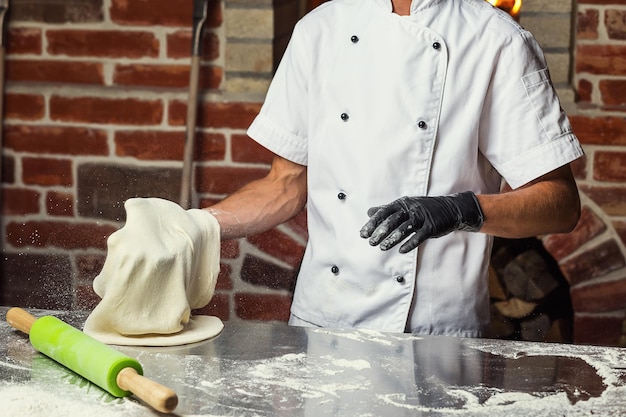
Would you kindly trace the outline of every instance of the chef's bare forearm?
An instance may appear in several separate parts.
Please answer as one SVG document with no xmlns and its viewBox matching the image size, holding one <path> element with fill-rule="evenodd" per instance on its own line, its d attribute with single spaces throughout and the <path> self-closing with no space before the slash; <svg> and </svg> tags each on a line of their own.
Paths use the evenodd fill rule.
<svg viewBox="0 0 626 417">
<path fill-rule="evenodd" d="M 478 195 L 477 197 L 484 214 L 485 220 L 480 232 L 507 238 L 521 238 L 546 234 L 570 232 L 576 225 L 580 216 L 580 202 L 576 184 L 569 166 L 564 166 L 516 190 L 493 195 Z"/>
<path fill-rule="evenodd" d="M 300 212 L 306 203 L 307 190 L 306 175 L 306 167 L 275 156 L 269 174 L 261 179 L 251 182 L 220 202 L 205 209 L 215 216 L 219 223 L 221 230 L 221 238 L 225 240 L 239 238 L 263 232 L 288 220 Z"/>
</svg>

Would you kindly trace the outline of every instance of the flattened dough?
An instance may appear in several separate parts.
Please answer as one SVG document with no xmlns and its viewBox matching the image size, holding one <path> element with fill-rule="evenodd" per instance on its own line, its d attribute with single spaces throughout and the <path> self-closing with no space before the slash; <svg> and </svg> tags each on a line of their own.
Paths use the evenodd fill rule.
<svg viewBox="0 0 626 417">
<path fill-rule="evenodd" d="M 118 333 L 92 333 L 91 336 L 105 344 L 125 346 L 174 346 L 195 343 L 215 337 L 221 332 L 224 326 L 222 322 L 219 318 L 212 316 L 205 316 L 200 315 L 192 317 L 181 332 L 172 334 L 154 334 L 130 336 L 124 336 Z"/>
</svg>

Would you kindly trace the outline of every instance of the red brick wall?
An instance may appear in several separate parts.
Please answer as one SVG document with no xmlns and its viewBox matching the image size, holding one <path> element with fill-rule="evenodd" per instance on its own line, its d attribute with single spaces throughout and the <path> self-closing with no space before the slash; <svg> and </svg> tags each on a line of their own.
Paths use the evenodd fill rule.
<svg viewBox="0 0 626 417">
<path fill-rule="evenodd" d="M 106 253 L 106 237 L 124 223 L 123 200 L 135 196 L 158 196 L 178 201 L 182 164 L 191 35 L 191 1 L 139 0 L 74 0 L 32 3 L 13 0 L 8 35 L 2 173 L 2 225 L 4 232 L 0 303 L 45 308 L 91 308 L 97 301 L 90 282 L 100 269 Z M 544 242 L 571 283 L 575 316 L 575 342 L 617 344 L 626 305 L 626 128 L 626 0 L 578 1 L 573 84 L 580 99 L 570 117 L 576 132 L 585 146 L 586 158 L 574 165 L 584 204 L 583 218 L 574 234 L 545 236 Z M 224 68 L 223 3 L 213 0 L 205 34 L 201 77 L 202 89 L 194 181 L 194 200 L 202 205 L 218 200 L 247 181 L 266 174 L 271 156 L 247 138 L 244 131 L 260 107 L 259 100 L 233 100 L 224 90 Z M 222 268 L 216 296 L 204 311 L 227 320 L 251 319 L 278 320 L 287 319 L 291 291 L 306 239 L 306 222 L 303 216 L 257 237 L 222 244 Z"/>
<path fill-rule="evenodd" d="M 0 285 L 0 303 L 45 308 L 92 308 L 97 300 L 90 283 L 102 266 L 106 252 L 106 238 L 124 222 L 123 200 L 135 196 L 155 196 L 179 201 L 187 103 L 191 44 L 192 1 L 110 0 L 110 8 L 100 0 L 40 2 L 36 8 L 29 2 L 11 1 L 7 51 L 2 177 L 2 223 L 5 234 Z M 218 200 L 248 181 L 266 174 L 271 156 L 245 136 L 245 130 L 261 106 L 258 100 L 232 102 L 221 90 L 224 80 L 223 3 L 211 1 L 204 35 L 201 77 L 202 99 L 199 105 L 194 198 L 202 204 Z M 223 243 L 222 266 L 217 295 L 204 311 L 228 319 L 287 320 L 291 289 L 306 237 L 303 217 L 257 238 Z"/>
<path fill-rule="evenodd" d="M 570 282 L 572 299 L 575 314 L 574 339 L 579 343 L 616 345 L 621 331 L 626 303 L 626 184 L 626 74 L 626 0 L 578 0 L 575 25 L 574 70 L 573 82 L 578 94 L 577 110 L 570 116 L 575 133 L 584 145 L 586 157 L 575 164 L 575 171 L 584 205 L 583 216 L 576 230 L 571 235 L 553 235 L 543 239 L 546 247 L 560 263 L 563 272 Z"/>
</svg>

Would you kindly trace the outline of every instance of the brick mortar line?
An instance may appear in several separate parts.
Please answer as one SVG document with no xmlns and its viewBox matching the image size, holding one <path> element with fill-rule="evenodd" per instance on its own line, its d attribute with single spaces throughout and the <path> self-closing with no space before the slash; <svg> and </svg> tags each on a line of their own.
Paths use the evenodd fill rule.
<svg viewBox="0 0 626 417">
<path fill-rule="evenodd" d="M 626 273 L 626 266 L 625 268 L 621 268 L 611 272 L 601 277 L 596 278 L 591 280 L 585 281 L 575 285 L 574 286 L 570 285 L 570 289 L 582 289 L 599 285 L 604 284 L 618 282 L 622 281 L 626 284 L 625 271 Z M 623 308 L 617 311 L 624 311 Z"/>
<path fill-rule="evenodd" d="M 612 240 L 615 241 L 618 246 L 623 257 L 626 258 L 626 247 L 619 236 L 613 225 L 613 218 L 604 212 L 604 210 L 582 191 L 580 191 L 581 202 L 581 206 L 587 206 L 597 216 L 598 216 L 606 227 L 605 231 L 599 235 L 585 242 L 573 252 L 558 261 L 559 265 L 598 246 L 606 241 Z M 626 267 L 618 269 L 621 270 L 626 270 Z"/>
<path fill-rule="evenodd" d="M 50 119 L 26 120 L 8 118 L 4 120 L 4 124 L 8 126 L 43 127 L 56 127 L 79 128 L 100 130 L 108 132 L 129 131 L 176 133 L 185 131 L 185 126 L 174 126 L 167 124 L 134 125 L 116 124 L 107 124 L 80 122 L 74 122 L 58 121 Z M 212 133 L 210 131 L 206 133 Z M 70 155 L 77 156 L 75 154 Z"/>
<path fill-rule="evenodd" d="M 626 110 L 622 111 L 614 110 L 606 110 L 601 108 L 602 105 L 595 102 L 589 104 L 591 104 L 594 108 L 583 108 L 579 103 L 576 113 L 570 113 L 570 115 L 581 115 L 595 117 L 613 117 L 622 118 L 626 117 Z"/>
<path fill-rule="evenodd" d="M 157 99 L 187 102 L 188 96 L 188 87 L 182 87 L 175 90 L 164 88 L 160 90 L 156 87 L 138 87 L 131 89 L 127 86 L 119 85 L 69 84 L 58 85 L 49 83 L 33 83 L 8 81 L 6 86 L 5 93 L 9 93 L 42 96 L 48 98 L 52 95 L 71 98 L 103 97 L 108 98 L 137 98 L 143 101 L 152 101 Z M 210 90 L 201 90 L 199 100 L 206 103 L 229 104 L 255 104 L 262 103 L 263 99 L 259 93 L 234 93 Z"/>
<path fill-rule="evenodd" d="M 598 151 L 604 151 L 615 152 L 626 153 L 626 145 L 613 145 L 591 144 L 585 145 L 584 146 L 585 151 L 590 150 L 592 153 Z M 626 186 L 623 182 L 619 184 L 626 187 Z"/>
<path fill-rule="evenodd" d="M 236 44 L 244 44 L 257 45 L 261 44 L 264 45 L 273 44 L 274 40 L 273 38 L 240 38 L 236 37 L 226 36 L 227 43 Z"/>
<path fill-rule="evenodd" d="M 2 255 L 22 255 L 20 254 L 29 255 L 65 255 L 72 259 L 74 256 L 97 255 L 105 254 L 106 252 L 95 248 L 79 249 L 69 249 L 59 248 L 55 246 L 47 246 L 39 248 L 38 247 L 28 246 L 17 248 L 5 241 L 3 244 L 4 245 Z M 77 275 L 78 269 L 72 271 L 72 273 Z M 91 251 L 87 249 L 95 250 L 96 252 Z"/>
<path fill-rule="evenodd" d="M 228 1 L 224 2 L 223 9 L 234 10 L 238 9 L 243 10 L 274 10 L 273 1 L 269 0 L 265 3 L 262 3 L 257 0 L 254 0 L 249 3 L 239 2 L 233 3 L 232 1 Z"/>
<path fill-rule="evenodd" d="M 194 161 L 194 166 L 196 167 L 209 168 L 214 167 L 218 168 L 222 167 L 231 168 L 243 168 L 241 169 L 249 168 L 253 169 L 266 168 L 269 170 L 270 166 L 269 164 L 262 162 L 238 162 L 222 160 L 216 160 L 212 161 Z"/>
<path fill-rule="evenodd" d="M 576 46 L 580 45 L 587 46 L 626 46 L 626 40 L 622 40 L 612 39 L 608 38 L 607 34 L 606 39 L 581 39 L 576 41 Z"/>
<path fill-rule="evenodd" d="M 307 241 L 307 239 L 305 239 L 299 234 L 286 224 L 284 223 L 283 223 L 277 226 L 278 230 L 286 235 L 304 247 L 306 247 Z"/>
<path fill-rule="evenodd" d="M 77 214 L 74 216 L 53 216 L 44 212 L 42 213 L 34 213 L 26 215 L 21 214 L 13 215 L 3 215 L 3 222 L 5 225 L 9 223 L 20 223 L 22 224 L 31 222 L 52 223 L 64 223 L 68 225 L 88 225 L 88 226 L 96 224 L 100 226 L 111 226 L 117 228 L 121 227 L 124 222 L 104 219 L 80 216 Z M 88 249 L 99 251 L 103 251 L 106 249 L 92 248 L 81 248 L 71 249 L 59 248 L 55 246 L 47 246 L 50 248 L 54 248 L 63 251 L 85 250 Z M 40 207 L 42 202 L 45 210 L 45 192 L 40 197 Z M 28 246 L 29 248 L 45 250 L 46 247 L 40 248 L 32 246 Z"/>
<path fill-rule="evenodd" d="M 154 98 L 187 100 L 188 94 L 188 86 L 173 88 L 169 87 L 143 86 L 137 85 L 133 86 L 113 84 L 109 85 L 99 84 L 62 84 L 47 82 L 33 82 L 13 81 L 9 80 L 6 85 L 5 93 L 16 93 L 34 95 L 56 94 L 62 96 L 72 97 L 91 96 L 95 93 L 102 98 L 102 94 L 132 97 L 136 96 Z M 202 89 L 199 93 L 199 100 L 206 102 L 225 103 L 262 103 L 265 93 L 255 92 L 251 93 L 233 92 L 211 89 Z M 257 74 L 257 79 L 268 80 L 270 76 L 260 78 Z M 225 77 L 234 74 L 226 72 Z"/>
<path fill-rule="evenodd" d="M 615 318 L 624 319 L 624 309 L 619 309 L 621 310 L 616 310 L 609 312 L 574 312 L 575 317 L 582 318 L 596 318 L 600 317 L 611 318 Z"/>
<path fill-rule="evenodd" d="M 561 18 L 571 20 L 571 10 L 555 11 L 542 11 L 538 10 L 536 11 L 532 11 L 524 10 L 523 5 L 522 7 L 520 17 L 520 22 L 523 27 L 525 20 L 534 19 L 541 20 L 545 18 Z"/>
<path fill-rule="evenodd" d="M 31 21 L 9 20 L 7 27 L 9 29 L 40 29 L 43 36 L 48 30 L 56 32 L 89 31 L 87 30 L 114 32 L 146 32 L 172 34 L 181 31 L 192 31 L 192 21 L 189 21 L 188 25 L 181 26 L 149 24 L 144 25 L 136 24 L 118 23 L 108 20 L 104 20 L 96 22 L 77 22 L 51 23 Z M 216 27 L 207 27 L 203 29 L 206 33 L 218 32 L 222 26 Z"/>
<path fill-rule="evenodd" d="M 191 65 L 190 57 L 173 58 L 171 57 L 149 57 L 147 56 L 138 58 L 118 57 L 108 57 L 83 55 L 81 56 L 25 54 L 12 54 L 7 56 L 6 61 L 33 61 L 44 62 L 49 61 L 58 62 L 58 61 L 70 63 L 90 63 L 120 65 L 139 64 L 153 64 L 174 65 L 178 66 Z M 213 60 L 201 60 L 201 66 L 224 68 L 222 65 L 218 65 L 219 59 L 217 58 Z"/>
<path fill-rule="evenodd" d="M 597 10 L 602 11 L 611 10 L 626 11 L 626 5 L 614 4 L 596 4 L 578 3 L 578 7 L 577 11 Z"/>
<path fill-rule="evenodd" d="M 581 181 L 577 181 L 578 184 L 593 187 L 612 187 L 625 188 L 623 181 L 613 181 L 609 182 L 609 181 L 605 182 L 593 179 L 593 171 L 589 174 L 592 178 Z M 609 216 L 611 215 L 606 215 Z"/>
</svg>

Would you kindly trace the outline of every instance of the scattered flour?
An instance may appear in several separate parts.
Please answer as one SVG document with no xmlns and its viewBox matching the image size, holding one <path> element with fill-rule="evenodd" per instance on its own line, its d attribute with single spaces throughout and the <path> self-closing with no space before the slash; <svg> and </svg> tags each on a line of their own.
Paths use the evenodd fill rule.
<svg viewBox="0 0 626 417">
<path fill-rule="evenodd" d="M 369 362 L 364 360 L 356 360 L 336 359 L 331 356 L 322 356 L 323 359 L 327 359 L 334 365 L 338 367 L 349 368 L 360 370 L 372 368 Z"/>
<path fill-rule="evenodd" d="M 626 349 L 487 340 L 463 340 L 461 354 L 474 354 L 482 352 L 522 363 L 531 356 L 559 356 L 583 361 L 588 373 L 605 384 L 605 389 L 585 395 L 574 392 L 575 404 L 571 400 L 572 393 L 557 383 L 554 390 L 533 392 L 518 390 L 516 384 L 506 390 L 479 384 L 455 384 L 429 377 L 430 373 L 415 374 L 398 355 L 413 355 L 411 348 L 398 352 L 395 341 L 416 340 L 419 349 L 421 337 L 385 335 L 370 331 L 344 332 L 312 330 L 306 352 L 288 350 L 268 353 L 266 357 L 229 358 L 212 351 L 202 351 L 203 355 L 194 355 L 194 348 L 161 348 L 157 350 L 128 348 L 132 355 L 149 365 L 151 375 L 169 377 L 181 401 L 176 416 L 181 417 L 301 415 L 415 416 L 510 417 L 540 416 L 545 417 L 579 417 L 593 415 L 626 415 Z M 11 375 L 11 381 L 0 382 L 0 417 L 156 417 L 161 415 L 133 398 L 117 399 L 91 385 L 86 381 L 39 357 L 19 354 L 32 351 L 21 338 L 12 338 L 12 354 L 0 361 L 0 374 Z M 407 374 L 420 378 L 420 389 L 414 390 L 399 384 Z M 364 354 L 370 348 L 381 354 L 379 362 Z M 431 370 L 419 362 L 418 369 Z M 449 353 L 437 351 L 435 358 Z"/>
<path fill-rule="evenodd" d="M 386 346 L 391 346 L 394 344 L 394 340 L 420 340 L 422 337 L 403 334 L 397 337 L 392 334 L 387 334 L 377 331 L 362 329 L 348 332 L 323 329 L 312 328 L 307 330 L 312 333 L 317 334 L 329 335 L 343 338 L 354 341 L 365 343 L 365 342 L 372 343 L 372 342 Z"/>
<path fill-rule="evenodd" d="M 206 379 L 200 382 L 206 393 L 224 390 L 236 392 L 240 394 L 244 393 L 249 400 L 257 402 L 256 406 L 263 408 L 263 403 L 269 401 L 273 407 L 279 407 L 284 403 L 286 410 L 293 406 L 293 398 L 312 399 L 319 401 L 327 400 L 331 402 L 341 397 L 342 393 L 366 390 L 372 388 L 367 372 L 371 367 L 369 362 L 359 359 L 352 360 L 338 359 L 330 355 L 312 358 L 303 353 L 289 353 L 277 357 L 259 360 L 232 362 L 222 368 L 226 371 L 221 378 L 213 380 Z M 366 373 L 355 378 L 346 378 L 341 375 L 347 371 L 352 373 L 362 371 Z"/>
<path fill-rule="evenodd" d="M 0 361 L 0 367 L 4 367 L 16 370 L 30 371 L 30 368 L 14 364 L 8 362 Z"/>
<path fill-rule="evenodd" d="M 50 392 L 36 387 L 21 385 L 0 385 L 0 417 L 88 417 L 118 417 L 122 415 L 126 417 L 139 417 L 157 415 L 141 405 L 128 400 L 121 399 L 109 400 L 98 400 L 89 395 L 67 395 L 67 392 L 59 393 Z"/>
<path fill-rule="evenodd" d="M 469 339 L 467 343 L 469 347 L 481 351 L 504 357 L 517 358 L 524 356 L 538 356 L 543 355 L 562 356 L 582 359 L 591 366 L 595 368 L 599 376 L 603 378 L 604 382 L 608 385 L 622 386 L 623 383 L 615 370 L 626 369 L 626 349 L 610 348 L 597 346 L 564 344 L 537 343 L 523 342 L 505 342 L 498 340 L 493 340 Z"/>
</svg>

